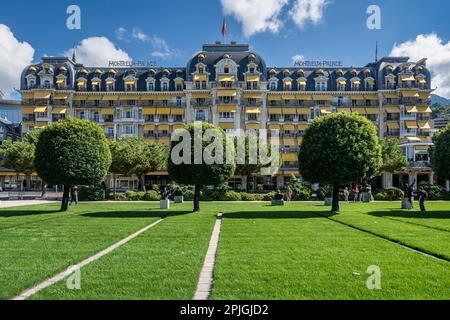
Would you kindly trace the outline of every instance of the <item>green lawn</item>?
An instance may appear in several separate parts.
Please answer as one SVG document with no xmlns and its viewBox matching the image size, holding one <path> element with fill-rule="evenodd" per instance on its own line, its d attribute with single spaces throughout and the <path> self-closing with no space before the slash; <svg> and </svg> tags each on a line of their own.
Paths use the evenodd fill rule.
<svg viewBox="0 0 450 320">
<path fill-rule="evenodd" d="M 146 203 L 82 204 L 67 214 L 57 213 L 58 204 L 0 210 L 0 299 L 10 298 L 37 283 L 92 255 L 165 215 L 170 214 L 164 221 L 127 244 L 81 270 L 81 290 L 68 290 L 64 281 L 42 291 L 31 299 L 192 299 L 215 219 L 214 214 L 220 211 L 224 213 L 212 299 L 450 299 L 450 253 L 449 244 L 450 218 L 450 202 L 429 203 L 430 212 L 425 214 L 398 210 L 400 203 L 342 204 L 342 214 L 330 215 L 327 208 L 318 203 L 293 203 L 283 207 L 274 208 L 265 203 L 202 203 L 202 212 L 198 214 L 188 213 L 193 204 L 176 205 L 169 211 L 163 212 L 157 209 L 157 204 Z M 382 274 L 382 290 L 373 291 L 366 288 L 366 268 L 372 265 L 380 266 Z M 385 239 L 405 244 L 447 260 L 443 261 L 406 249 Z"/>
</svg>

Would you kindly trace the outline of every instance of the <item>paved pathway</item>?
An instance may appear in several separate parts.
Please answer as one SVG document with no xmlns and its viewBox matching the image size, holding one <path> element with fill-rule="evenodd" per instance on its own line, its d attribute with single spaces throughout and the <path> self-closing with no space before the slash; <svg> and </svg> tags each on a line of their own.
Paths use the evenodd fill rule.
<svg viewBox="0 0 450 320">
<path fill-rule="evenodd" d="M 50 203 L 54 203 L 56 201 L 37 200 L 18 200 L 16 201 L 1 201 L 0 204 L 0 209 L 3 208 L 7 208 L 32 205 L 46 204 Z"/>
<path fill-rule="evenodd" d="M 12 300 L 25 300 L 38 292 L 59 282 L 72 275 L 75 270 L 79 270 L 83 267 L 93 262 L 110 253 L 116 249 L 142 234 L 143 233 L 157 225 L 164 220 L 162 218 L 154 223 L 147 226 L 127 237 L 123 239 L 111 246 L 105 249 L 91 257 L 86 259 L 75 265 L 68 268 L 64 271 L 50 278 L 31 288 L 26 290 Z"/>
<path fill-rule="evenodd" d="M 218 214 L 216 222 L 211 238 L 209 246 L 202 269 L 198 283 L 196 292 L 193 300 L 208 300 L 210 297 L 212 292 L 214 277 L 214 271 L 216 259 L 217 250 L 221 228 L 222 220 L 222 214 Z"/>
</svg>

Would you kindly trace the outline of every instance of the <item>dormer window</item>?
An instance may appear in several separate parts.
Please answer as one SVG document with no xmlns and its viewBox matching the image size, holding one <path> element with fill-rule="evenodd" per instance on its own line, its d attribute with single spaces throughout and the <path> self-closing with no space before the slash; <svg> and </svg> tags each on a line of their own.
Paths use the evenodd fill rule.
<svg viewBox="0 0 450 320">
<path fill-rule="evenodd" d="M 106 81 L 106 89 L 108 92 L 115 91 L 115 83 L 114 79 L 110 78 L 109 77 Z"/>
<path fill-rule="evenodd" d="M 352 79 L 351 86 L 351 90 L 354 91 L 359 91 L 360 86 L 361 82 L 360 79 L 356 78 L 354 79 Z"/>
<path fill-rule="evenodd" d="M 224 69 L 224 73 L 226 74 L 230 73 L 230 70 L 228 66 L 225 66 Z"/>
<path fill-rule="evenodd" d="M 161 90 L 164 91 L 168 91 L 169 89 L 169 83 L 167 81 L 163 81 L 165 82 L 162 82 L 161 86 Z"/>
<path fill-rule="evenodd" d="M 154 82 L 150 82 L 148 83 L 147 84 L 147 90 L 150 91 L 155 91 L 155 86 Z"/>
<path fill-rule="evenodd" d="M 49 89 L 51 88 L 51 84 L 50 80 L 44 80 L 44 82 L 43 86 L 45 89 Z"/>
<path fill-rule="evenodd" d="M 98 92 L 99 90 L 100 92 L 100 79 L 96 78 L 95 78 L 91 81 L 92 87 L 92 91 Z"/>
<path fill-rule="evenodd" d="M 125 91 L 136 91 L 136 80 L 134 79 L 125 79 L 124 83 L 125 89 Z"/>
<path fill-rule="evenodd" d="M 345 78 L 341 78 L 337 80 L 337 91 L 345 91 L 346 87 L 346 80 Z"/>
<path fill-rule="evenodd" d="M 269 87 L 270 85 L 270 90 L 272 91 L 276 91 L 277 89 L 277 83 L 275 81 L 271 81 Z"/>
</svg>

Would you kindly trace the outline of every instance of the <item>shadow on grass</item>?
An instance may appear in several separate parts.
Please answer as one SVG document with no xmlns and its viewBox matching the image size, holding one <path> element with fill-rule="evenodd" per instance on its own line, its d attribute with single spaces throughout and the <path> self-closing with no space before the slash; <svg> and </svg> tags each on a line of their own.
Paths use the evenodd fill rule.
<svg viewBox="0 0 450 320">
<path fill-rule="evenodd" d="M 0 217 L 7 218 L 15 217 L 28 216 L 48 215 L 57 213 L 61 213 L 60 212 L 59 210 L 1 210 L 0 213 Z"/>
<path fill-rule="evenodd" d="M 84 217 L 95 218 L 153 218 L 151 217 L 158 218 L 165 218 L 178 216 L 187 215 L 192 213 L 192 211 L 165 211 L 158 209 L 148 209 L 150 210 L 136 211 L 121 211 L 99 212 L 94 212 L 82 214 L 80 215 Z"/>
<path fill-rule="evenodd" d="M 432 211 L 424 212 L 416 211 L 394 210 L 390 211 L 368 212 L 368 215 L 379 217 L 405 218 L 424 219 L 450 219 L 450 211 Z"/>
<path fill-rule="evenodd" d="M 328 212 L 312 212 L 290 211 L 267 212 L 261 211 L 258 212 L 254 211 L 242 211 L 240 212 L 236 212 L 224 213 L 223 216 L 224 219 L 304 219 L 327 218 L 332 216 L 336 214 L 326 211 Z"/>
</svg>

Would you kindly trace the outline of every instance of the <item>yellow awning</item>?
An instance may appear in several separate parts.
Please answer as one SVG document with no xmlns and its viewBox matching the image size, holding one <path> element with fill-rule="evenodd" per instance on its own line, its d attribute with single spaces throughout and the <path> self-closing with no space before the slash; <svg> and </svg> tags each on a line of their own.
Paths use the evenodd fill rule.
<svg viewBox="0 0 450 320">
<path fill-rule="evenodd" d="M 47 109 L 49 108 L 45 107 L 37 107 L 34 109 L 34 113 L 43 113 L 47 112 Z"/>
<path fill-rule="evenodd" d="M 352 112 L 355 113 L 359 113 L 361 115 L 365 115 L 366 113 L 366 109 L 364 108 L 352 108 Z"/>
<path fill-rule="evenodd" d="M 155 125 L 153 124 L 145 124 L 144 127 L 144 131 L 154 131 L 155 129 Z"/>
<path fill-rule="evenodd" d="M 297 99 L 296 95 L 292 94 L 283 94 L 282 96 L 282 100 L 297 100 Z"/>
<path fill-rule="evenodd" d="M 169 131 L 169 125 L 167 124 L 159 124 L 158 127 L 158 131 L 162 131 L 164 130 Z"/>
<path fill-rule="evenodd" d="M 362 101 L 360 100 L 365 100 L 365 97 L 362 95 L 351 95 L 348 97 L 352 100 L 357 100 Z"/>
<path fill-rule="evenodd" d="M 420 92 L 419 95 L 420 99 L 425 100 L 431 99 L 430 98 L 430 93 L 428 92 Z"/>
<path fill-rule="evenodd" d="M 278 101 L 282 100 L 282 96 L 280 95 L 273 94 L 269 94 L 268 96 L 268 100 L 271 101 Z"/>
<path fill-rule="evenodd" d="M 401 75 L 400 78 L 401 76 L 401 81 L 415 81 L 415 79 L 413 75 Z"/>
<path fill-rule="evenodd" d="M 352 84 L 355 85 L 360 85 L 361 83 L 361 81 L 360 80 L 359 80 L 352 81 Z"/>
<path fill-rule="evenodd" d="M 298 161 L 298 154 L 294 153 L 289 153 L 285 154 L 282 154 L 282 159 L 283 161 L 296 162 Z M 297 141 L 296 145 L 298 143 Z"/>
<path fill-rule="evenodd" d="M 75 95 L 73 99 L 74 101 L 78 101 L 87 100 L 87 96 L 85 95 Z"/>
<path fill-rule="evenodd" d="M 287 146 L 295 147 L 298 146 L 298 142 L 297 139 L 293 138 L 283 138 L 282 140 L 284 145 Z"/>
<path fill-rule="evenodd" d="M 379 114 L 379 108 L 377 107 L 370 107 L 366 108 L 366 114 L 371 115 L 375 115 Z"/>
<path fill-rule="evenodd" d="M 339 80 L 338 83 L 340 85 L 346 85 L 346 80 Z"/>
<path fill-rule="evenodd" d="M 400 106 L 388 106 L 390 107 L 385 107 L 386 112 L 389 113 L 400 113 Z"/>
<path fill-rule="evenodd" d="M 296 94 L 296 98 L 297 100 L 310 101 L 312 100 L 312 96 L 309 94 Z"/>
<path fill-rule="evenodd" d="M 422 129 L 431 129 L 431 125 L 429 121 L 419 121 L 418 124 L 419 128 Z"/>
<path fill-rule="evenodd" d="M 172 129 L 173 131 L 184 128 L 184 124 L 174 124 L 173 126 L 172 124 Z"/>
<path fill-rule="evenodd" d="M 235 80 L 235 76 L 233 75 L 219 75 L 219 81 L 222 82 L 234 82 Z"/>
<path fill-rule="evenodd" d="M 67 112 L 67 108 L 65 107 L 54 107 L 52 110 L 52 114 L 66 114 Z"/>
<path fill-rule="evenodd" d="M 261 97 L 261 93 L 244 93 L 244 98 L 247 99 L 260 99 Z"/>
<path fill-rule="evenodd" d="M 393 93 L 385 93 L 383 94 L 385 98 L 396 99 L 400 98 L 399 97 L 397 94 Z"/>
<path fill-rule="evenodd" d="M 161 101 L 165 100 L 169 100 L 173 97 L 171 95 L 163 94 L 162 95 L 158 95 L 156 96 L 157 100 Z"/>
<path fill-rule="evenodd" d="M 260 127 L 260 124 L 256 123 L 247 123 L 246 125 L 246 129 L 256 129 L 254 130 L 260 129 L 261 125 Z"/>
<path fill-rule="evenodd" d="M 48 124 L 47 122 L 37 122 L 35 128 L 40 129 L 41 129 L 45 128 Z"/>
<path fill-rule="evenodd" d="M 416 121 L 405 121 L 405 126 L 409 129 L 417 129 L 418 127 L 418 125 Z"/>
<path fill-rule="evenodd" d="M 26 100 L 33 99 L 34 97 L 33 93 L 31 92 L 25 92 L 27 93 L 23 93 L 21 94 L 22 98 L 22 99 Z"/>
<path fill-rule="evenodd" d="M 128 80 L 124 81 L 125 85 L 134 85 L 136 82 L 136 80 Z"/>
<path fill-rule="evenodd" d="M 284 80 L 284 85 L 288 85 L 288 86 L 292 85 L 292 80 Z"/>
<path fill-rule="evenodd" d="M 87 98 L 88 101 L 94 101 L 99 100 L 99 102 L 102 98 L 102 95 L 100 94 L 94 94 L 92 95 L 88 95 Z"/>
<path fill-rule="evenodd" d="M 237 95 L 237 94 L 236 90 L 230 89 L 218 89 L 217 92 L 217 96 L 220 97 L 233 97 Z"/>
<path fill-rule="evenodd" d="M 421 139 L 417 137 L 407 137 L 407 140 L 410 142 L 421 142 Z"/>
<path fill-rule="evenodd" d="M 249 74 L 246 76 L 246 80 L 249 82 L 259 82 L 260 78 L 260 76 L 258 75 Z"/>
<path fill-rule="evenodd" d="M 155 115 L 156 113 L 156 108 L 143 108 L 142 112 L 144 116 L 145 115 Z"/>
<path fill-rule="evenodd" d="M 297 112 L 296 108 L 283 108 L 283 114 L 290 115 L 296 115 L 297 113 Z"/>
<path fill-rule="evenodd" d="M 101 114 L 104 115 L 115 115 L 115 108 L 102 108 L 101 110 Z"/>
<path fill-rule="evenodd" d="M 156 110 L 156 114 L 161 115 L 169 115 L 171 110 L 170 108 L 157 108 Z"/>
<path fill-rule="evenodd" d="M 298 84 L 301 85 L 306 85 L 307 83 L 308 82 L 304 79 L 301 79 L 297 80 Z"/>
<path fill-rule="evenodd" d="M 348 107 L 344 108 L 338 107 L 337 110 L 337 112 L 342 112 L 349 113 L 353 112 L 351 110 L 351 108 L 346 108 Z"/>
<path fill-rule="evenodd" d="M 282 109 L 280 108 L 268 108 L 268 113 L 270 114 L 274 114 L 278 115 L 282 114 Z"/>
<path fill-rule="evenodd" d="M 285 124 L 284 126 L 283 124 L 283 129 L 289 131 L 294 131 L 296 130 L 294 125 L 292 124 Z"/>
<path fill-rule="evenodd" d="M 417 107 L 417 112 L 420 113 L 432 113 L 432 111 L 431 107 L 427 106 L 421 106 Z"/>
<path fill-rule="evenodd" d="M 406 111 L 409 113 L 417 113 L 418 111 L 416 106 L 406 106 Z"/>
<path fill-rule="evenodd" d="M 22 113 L 25 114 L 33 114 L 35 109 L 35 107 L 23 107 L 22 109 Z"/>
<path fill-rule="evenodd" d="M 235 127 L 233 122 L 220 122 L 219 125 L 221 128 L 225 130 L 230 129 L 234 129 Z"/>
<path fill-rule="evenodd" d="M 104 95 L 102 99 L 102 101 L 113 101 L 118 100 L 119 96 L 117 95 Z"/>
<path fill-rule="evenodd" d="M 218 110 L 219 114 L 221 112 L 232 112 L 232 113 L 236 112 L 236 108 L 238 108 L 234 105 L 220 105 L 218 106 Z"/>
<path fill-rule="evenodd" d="M 246 114 L 259 114 L 261 113 L 261 109 L 259 108 L 253 108 L 250 107 L 246 108 Z"/>
<path fill-rule="evenodd" d="M 298 130 L 301 131 L 303 131 L 309 128 L 309 124 L 307 123 L 300 123 L 298 126 Z"/>
<path fill-rule="evenodd" d="M 331 95 L 314 95 L 312 96 L 314 101 L 327 101 L 332 99 L 334 97 Z"/>
<path fill-rule="evenodd" d="M 281 128 L 282 127 L 278 124 L 269 124 L 268 127 L 269 130 L 280 130 Z"/>
<path fill-rule="evenodd" d="M 126 94 L 124 95 L 119 95 L 119 99 L 122 101 L 127 100 L 137 100 L 139 99 L 139 95 L 135 94 L 134 95 L 132 94 Z"/>
<path fill-rule="evenodd" d="M 49 99 L 51 95 L 51 92 L 49 91 L 34 91 L 34 99 Z"/>
<path fill-rule="evenodd" d="M 371 94 L 364 94 L 364 99 L 367 100 L 378 100 L 378 95 L 375 93 Z"/>
<path fill-rule="evenodd" d="M 387 126 L 391 129 L 400 129 L 400 125 L 398 121 L 387 121 Z"/>
<path fill-rule="evenodd" d="M 418 151 L 428 151 L 430 147 L 431 146 L 415 146 L 415 149 Z"/>
<path fill-rule="evenodd" d="M 309 115 L 310 113 L 310 109 L 308 108 L 297 108 L 297 113 L 300 115 Z"/>
<path fill-rule="evenodd" d="M 172 108 L 171 110 L 171 114 L 174 115 L 183 115 L 184 113 L 184 109 L 182 108 Z"/>
<path fill-rule="evenodd" d="M 68 97 L 68 93 L 55 93 L 54 95 L 54 99 L 61 100 L 66 100 Z"/>
<path fill-rule="evenodd" d="M 420 98 L 418 91 L 413 90 L 410 90 L 406 91 L 402 91 L 402 93 L 403 97 L 407 97 Z"/>
<path fill-rule="evenodd" d="M 205 74 L 195 74 L 194 77 L 194 81 L 207 81 L 207 75 Z"/>
<path fill-rule="evenodd" d="M 192 98 L 195 99 L 207 99 L 211 98 L 211 95 L 208 93 L 192 93 Z"/>
<path fill-rule="evenodd" d="M 331 111 L 331 107 L 322 107 L 320 110 L 321 113 L 324 114 L 329 114 L 333 113 Z"/>
<path fill-rule="evenodd" d="M 421 84 L 426 84 L 427 83 L 426 79 L 425 79 L 421 78 L 423 79 L 418 79 L 418 82 Z"/>
</svg>

